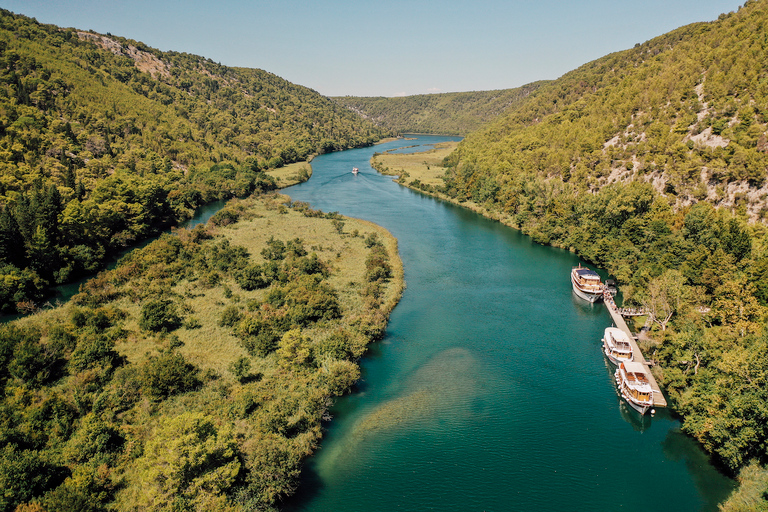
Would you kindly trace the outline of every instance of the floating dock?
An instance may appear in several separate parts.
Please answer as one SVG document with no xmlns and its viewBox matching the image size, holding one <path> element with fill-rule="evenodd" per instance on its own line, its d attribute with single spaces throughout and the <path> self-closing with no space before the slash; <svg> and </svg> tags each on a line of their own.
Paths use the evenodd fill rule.
<svg viewBox="0 0 768 512">
<path fill-rule="evenodd" d="M 616 327 L 620 329 L 627 334 L 632 349 L 633 361 L 641 363 L 645 369 L 653 392 L 654 406 L 659 407 L 667 407 L 667 402 L 661 391 L 659 386 L 650 370 L 648 363 L 645 359 L 637 344 L 634 336 L 628 327 L 618 308 L 613 300 L 612 296 L 607 291 L 604 297 L 604 303 L 609 312 Z"/>
</svg>

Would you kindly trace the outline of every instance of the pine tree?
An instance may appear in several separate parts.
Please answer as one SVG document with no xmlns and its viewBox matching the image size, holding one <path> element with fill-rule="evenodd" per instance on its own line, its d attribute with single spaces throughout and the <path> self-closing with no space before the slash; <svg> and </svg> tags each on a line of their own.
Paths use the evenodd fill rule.
<svg viewBox="0 0 768 512">
<path fill-rule="evenodd" d="M 10 207 L 6 206 L 0 213 L 0 262 L 9 263 L 22 268 L 25 266 L 25 251 L 23 250 L 24 240 L 19 229 L 18 224 L 10 211 Z"/>
<path fill-rule="evenodd" d="M 56 243 L 59 235 L 59 215 L 63 209 L 60 194 L 56 185 L 52 185 L 38 196 L 38 207 L 35 213 L 37 225 L 44 229 L 51 243 Z"/>
<path fill-rule="evenodd" d="M 32 238 L 34 234 L 36 223 L 34 208 L 32 202 L 27 194 L 21 194 L 13 209 L 13 215 L 18 225 L 19 231 L 23 238 L 24 242 L 29 242 Z"/>
</svg>

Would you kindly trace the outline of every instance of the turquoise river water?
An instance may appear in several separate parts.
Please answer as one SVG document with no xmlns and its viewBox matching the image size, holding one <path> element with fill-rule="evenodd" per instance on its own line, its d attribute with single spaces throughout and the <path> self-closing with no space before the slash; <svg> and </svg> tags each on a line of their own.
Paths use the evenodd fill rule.
<svg viewBox="0 0 768 512">
<path fill-rule="evenodd" d="M 617 398 L 611 369 L 601 353 L 600 338 L 612 321 L 602 304 L 590 305 L 572 295 L 568 272 L 580 260 L 570 252 L 537 245 L 520 233 L 461 208 L 411 191 L 372 170 L 368 162 L 375 151 L 419 144 L 403 151 L 421 151 L 446 138 L 425 136 L 413 141 L 400 140 L 373 147 L 324 155 L 312 161 L 313 178 L 286 191 L 294 200 L 309 201 L 313 207 L 369 220 L 387 228 L 398 240 L 408 288 L 391 316 L 385 338 L 373 346 L 362 362 L 363 378 L 352 394 L 338 401 L 320 449 L 307 462 L 298 493 L 282 508 L 292 512 L 428 510 L 455 511 L 703 511 L 714 510 L 733 488 L 733 482 L 719 474 L 695 442 L 679 432 L 679 422 L 663 409 L 643 420 Z M 350 172 L 354 166 L 362 171 L 356 176 Z"/>
</svg>

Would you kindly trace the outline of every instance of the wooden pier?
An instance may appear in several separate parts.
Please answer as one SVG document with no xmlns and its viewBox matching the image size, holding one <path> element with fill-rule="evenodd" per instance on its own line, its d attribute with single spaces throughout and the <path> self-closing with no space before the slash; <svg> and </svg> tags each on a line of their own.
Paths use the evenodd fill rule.
<svg viewBox="0 0 768 512">
<path fill-rule="evenodd" d="M 626 323 L 614 301 L 612 296 L 606 291 L 604 294 L 604 302 L 609 312 L 616 327 L 620 329 L 627 334 L 632 349 L 633 361 L 643 364 L 649 380 L 650 385 L 653 391 L 654 406 L 659 407 L 667 407 L 667 402 L 661 391 L 659 386 L 649 368 L 648 363 L 645 359 L 637 344 L 634 336 L 628 327 Z"/>
</svg>

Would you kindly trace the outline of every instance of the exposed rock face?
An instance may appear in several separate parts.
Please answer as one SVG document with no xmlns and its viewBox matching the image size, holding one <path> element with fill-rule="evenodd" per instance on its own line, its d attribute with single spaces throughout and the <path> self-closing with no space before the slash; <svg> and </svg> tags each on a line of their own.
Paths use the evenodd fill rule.
<svg viewBox="0 0 768 512">
<path fill-rule="evenodd" d="M 121 55 L 133 59 L 137 68 L 142 72 L 148 73 L 154 78 L 161 76 L 166 77 L 170 77 L 169 66 L 149 52 L 141 50 L 130 44 L 126 45 L 107 36 L 82 31 L 78 31 L 77 34 L 80 39 L 90 41 L 101 47 L 117 55 Z"/>
</svg>

